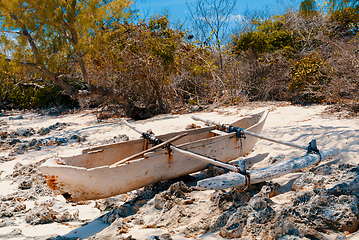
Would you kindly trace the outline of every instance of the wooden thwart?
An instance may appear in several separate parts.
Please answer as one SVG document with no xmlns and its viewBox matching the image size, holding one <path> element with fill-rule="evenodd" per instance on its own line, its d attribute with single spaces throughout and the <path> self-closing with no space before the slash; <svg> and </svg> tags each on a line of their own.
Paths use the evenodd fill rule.
<svg viewBox="0 0 359 240">
<path fill-rule="evenodd" d="M 206 157 L 196 153 L 181 149 L 178 148 L 172 145 L 169 145 L 169 147 L 172 151 L 191 157 L 213 164 L 217 166 L 218 166 L 229 169 L 229 170 L 236 171 L 237 169 L 238 168 L 234 166 L 211 158 Z M 142 134 L 142 132 L 134 127 L 135 126 L 130 125 L 127 121 L 123 119 L 122 122 L 133 130 L 141 134 Z M 228 137 L 232 137 L 234 135 L 228 134 Z"/>
<path fill-rule="evenodd" d="M 250 184 L 254 184 L 270 180 L 284 175 L 290 173 L 296 172 L 312 165 L 317 164 L 322 160 L 339 154 L 340 150 L 337 148 L 329 148 L 331 149 L 324 150 L 317 153 L 308 154 L 302 157 L 290 159 L 290 160 L 263 168 L 254 170 L 249 172 L 250 176 Z M 232 172 L 225 174 L 211 178 L 204 179 L 198 182 L 197 185 L 198 187 L 207 189 L 216 190 L 228 188 L 233 187 L 242 187 L 246 186 L 246 179 L 244 175 L 239 173 Z"/>
</svg>

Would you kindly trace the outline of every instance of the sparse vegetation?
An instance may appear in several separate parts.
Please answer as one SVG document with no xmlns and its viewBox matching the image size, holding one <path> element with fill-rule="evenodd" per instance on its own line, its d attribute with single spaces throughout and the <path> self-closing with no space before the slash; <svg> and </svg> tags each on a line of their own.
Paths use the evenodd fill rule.
<svg viewBox="0 0 359 240">
<path fill-rule="evenodd" d="M 55 1 L 45 4 L 40 0 L 28 1 L 12 0 L 7 3 L 0 2 L 0 83 L 0 108 L 43 108 L 61 105 L 75 106 L 78 99 L 98 96 L 95 106 L 103 104 L 117 106 L 127 115 L 138 119 L 169 111 L 175 106 L 209 104 L 234 104 L 245 101 L 290 101 L 303 104 L 314 102 L 318 103 L 359 104 L 359 89 L 359 3 L 355 1 L 329 1 L 326 8 L 321 8 L 312 0 L 303 0 L 298 12 L 288 12 L 282 15 L 261 18 L 253 16 L 242 20 L 249 24 L 234 36 L 227 46 L 223 44 L 224 34 L 233 34 L 222 28 L 220 23 L 206 38 L 214 41 L 204 41 L 205 29 L 211 28 L 211 22 L 194 22 L 193 27 L 200 27 L 198 36 L 174 28 L 167 16 L 154 16 L 149 20 L 131 20 L 130 1 L 119 0 L 113 1 Z M 226 12 L 227 18 L 218 18 L 218 23 L 228 20 L 235 4 L 230 1 L 231 9 L 217 9 Z M 192 8 L 191 17 L 196 16 L 196 11 L 206 9 L 206 5 L 196 5 Z M 89 22 L 88 16 L 94 17 Z"/>
</svg>

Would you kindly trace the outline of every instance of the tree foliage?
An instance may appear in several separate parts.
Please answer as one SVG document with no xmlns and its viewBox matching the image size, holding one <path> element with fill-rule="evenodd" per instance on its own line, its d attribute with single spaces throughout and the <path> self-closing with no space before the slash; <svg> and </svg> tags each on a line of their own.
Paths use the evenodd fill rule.
<svg viewBox="0 0 359 240">
<path fill-rule="evenodd" d="M 323 13 L 318 11 L 313 14 L 303 14 L 303 9 L 298 12 L 289 12 L 279 18 L 281 22 L 272 18 L 266 21 L 252 22 L 254 27 L 233 37 L 232 50 L 236 56 L 238 63 L 239 72 L 242 74 L 243 88 L 250 99 L 255 100 L 269 99 L 274 100 L 289 100 L 297 102 L 335 102 L 346 101 L 345 99 L 357 99 L 358 93 L 358 80 L 354 75 L 359 73 L 357 53 L 355 49 L 358 44 L 358 40 L 353 23 L 358 23 L 352 10 L 345 8 L 337 8 L 335 12 Z M 287 38 L 278 38 L 278 32 L 283 32 Z M 306 7 L 307 11 L 315 11 L 315 8 Z M 344 94 L 349 91 L 353 94 Z"/>
<path fill-rule="evenodd" d="M 95 94 L 105 97 L 101 100 L 123 108 L 128 116 L 138 119 L 148 118 L 154 114 L 169 111 L 174 105 L 208 103 L 231 104 L 249 100 L 282 100 L 300 102 L 335 102 L 358 101 L 359 92 L 358 29 L 358 1 L 329 1 L 328 8 L 319 8 L 315 0 L 304 0 L 297 12 L 289 11 L 282 15 L 263 18 L 257 15 L 248 18 L 247 25 L 234 35 L 229 46 L 224 45 L 221 38 L 226 36 L 225 25 L 231 17 L 235 1 L 227 0 L 198 1 L 192 8 L 197 31 L 206 33 L 200 43 L 192 40 L 193 36 L 188 32 L 173 28 L 167 16 L 154 16 L 147 20 L 131 20 L 130 0 L 56 0 L 52 1 L 36 0 L 27 1 L 13 0 L 0 0 L 0 104 L 16 105 L 22 108 L 44 107 L 69 101 L 60 94 L 65 93 L 74 98 L 90 97 Z"/>
<path fill-rule="evenodd" d="M 234 36 L 234 47 L 233 49 L 236 54 L 239 54 L 243 51 L 249 51 L 260 54 L 274 51 L 280 49 L 293 47 L 293 37 L 289 29 L 284 26 L 284 17 L 278 16 L 265 21 L 261 21 L 257 19 L 253 21 L 254 29 L 243 33 L 239 36 Z"/>
<path fill-rule="evenodd" d="M 321 59 L 318 55 L 314 53 L 310 53 L 309 55 L 305 56 L 294 63 L 291 69 L 291 74 L 292 80 L 289 86 L 289 88 L 292 92 L 296 92 L 296 96 L 310 102 L 321 102 L 325 100 L 326 96 L 326 91 L 327 87 L 330 83 L 331 79 L 328 63 Z"/>
<path fill-rule="evenodd" d="M 137 23 L 126 23 L 119 25 L 117 29 L 104 35 L 101 48 L 90 52 L 91 66 L 91 71 L 95 78 L 102 84 L 107 84 L 112 89 L 125 99 L 128 99 L 131 103 L 129 114 L 134 118 L 144 118 L 154 113 L 169 111 L 170 107 L 182 102 L 182 100 L 187 98 L 184 92 L 192 93 L 191 85 L 198 74 L 202 74 L 207 71 L 209 67 L 205 60 L 207 58 L 203 52 L 208 53 L 205 49 L 196 47 L 194 44 L 186 41 L 186 35 L 184 32 L 170 28 L 167 16 L 154 16 L 147 22 L 141 20 Z M 106 67 L 106 71 L 102 70 Z"/>
<path fill-rule="evenodd" d="M 118 26 L 116 30 L 105 34 L 102 43 L 101 48 L 90 52 L 91 56 L 91 71 L 96 79 L 102 84 L 106 84 L 118 94 L 132 103 L 131 108 L 147 110 L 155 107 L 157 112 L 165 111 L 169 106 L 167 101 L 170 101 L 173 96 L 173 91 L 170 87 L 170 78 L 176 70 L 178 53 L 183 43 L 184 34 L 180 31 L 168 28 L 168 20 L 166 16 L 156 17 L 152 17 L 148 23 L 141 21 L 138 23 L 125 23 Z M 135 118 L 144 118 L 138 115 L 147 113 L 131 113 L 138 116 Z M 102 70 L 106 67 L 106 71 Z"/>
<path fill-rule="evenodd" d="M 0 7 L 0 37 L 1 53 L 3 60 L 10 61 L 19 66 L 27 67 L 38 78 L 46 79 L 57 84 L 74 98 L 88 96 L 94 94 L 104 94 L 116 98 L 115 94 L 104 86 L 95 85 L 93 80 L 89 74 L 86 62 L 87 53 L 93 49 L 97 48 L 103 33 L 115 27 L 121 19 L 129 18 L 129 13 L 124 10 L 131 4 L 129 0 L 91 0 L 87 1 L 75 0 L 56 0 L 52 1 L 38 0 L 25 1 L 21 0 L 0 0 Z M 73 85 L 74 80 L 86 86 L 86 91 L 79 92 Z"/>
</svg>

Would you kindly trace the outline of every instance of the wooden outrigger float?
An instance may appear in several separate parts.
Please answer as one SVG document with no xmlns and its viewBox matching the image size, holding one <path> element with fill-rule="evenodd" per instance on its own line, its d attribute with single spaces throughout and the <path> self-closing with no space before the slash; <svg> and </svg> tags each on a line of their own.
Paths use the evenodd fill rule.
<svg viewBox="0 0 359 240">
<path fill-rule="evenodd" d="M 212 190 L 216 190 L 228 188 L 233 187 L 247 187 L 247 185 L 254 184 L 274 179 L 287 174 L 299 171 L 312 165 L 318 164 L 322 160 L 336 155 L 340 152 L 338 148 L 331 148 L 326 150 L 320 151 L 317 153 L 311 153 L 301 157 L 292 159 L 273 165 L 261 169 L 257 169 L 252 171 L 246 171 L 246 172 L 250 178 L 246 177 L 246 175 L 240 172 L 232 172 L 218 176 L 201 180 L 197 184 L 197 186 L 203 188 Z"/>
<path fill-rule="evenodd" d="M 162 141 L 156 146 L 151 146 L 147 150 L 148 140 L 141 139 L 86 149 L 79 155 L 68 157 L 58 157 L 47 160 L 40 168 L 41 172 L 46 176 L 48 185 L 56 194 L 60 194 L 70 201 L 89 200 L 110 197 L 136 189 L 157 182 L 182 176 L 205 169 L 209 162 L 226 167 L 228 162 L 249 153 L 257 141 L 257 137 L 248 135 L 244 138 L 238 138 L 238 131 L 229 133 L 217 130 L 215 125 L 198 129 L 194 129 L 157 136 Z M 260 134 L 268 114 L 268 110 L 239 119 L 230 125 L 236 129 L 240 128 L 253 133 Z M 173 142 L 177 146 L 169 145 Z M 167 146 L 164 150 L 161 146 Z"/>
</svg>

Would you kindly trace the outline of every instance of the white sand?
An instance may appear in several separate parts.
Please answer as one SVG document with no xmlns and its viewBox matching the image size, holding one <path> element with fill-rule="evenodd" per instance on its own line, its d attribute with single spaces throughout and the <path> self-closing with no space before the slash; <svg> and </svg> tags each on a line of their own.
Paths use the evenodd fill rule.
<svg viewBox="0 0 359 240">
<path fill-rule="evenodd" d="M 312 139 L 316 139 L 319 149 L 336 147 L 341 149 L 341 154 L 330 160 L 332 164 L 349 163 L 355 165 L 359 163 L 359 123 L 358 118 L 346 119 L 339 119 L 335 116 L 322 114 L 325 107 L 320 105 L 306 107 L 264 103 L 242 108 L 233 107 L 222 109 L 216 109 L 211 112 L 194 113 L 195 115 L 206 119 L 214 120 L 229 124 L 239 117 L 266 109 L 271 110 L 263 130 L 261 134 L 274 138 L 293 142 L 302 145 L 307 145 Z M 61 122 L 72 123 L 61 131 L 54 130 L 44 137 L 68 137 L 74 134 L 86 136 L 87 141 L 79 143 L 74 141 L 60 146 L 42 147 L 41 151 L 32 150 L 16 156 L 15 160 L 8 162 L 0 163 L 0 191 L 0 195 L 7 195 L 17 190 L 17 185 L 3 179 L 7 175 L 12 173 L 14 165 L 19 162 L 23 165 L 39 161 L 56 154 L 69 155 L 80 153 L 82 149 L 102 144 L 104 140 L 110 139 L 121 134 L 126 134 L 132 139 L 137 139 L 140 135 L 121 124 L 120 119 L 111 119 L 98 122 L 95 115 L 90 111 L 84 111 L 80 113 L 60 116 L 42 116 L 32 113 L 15 113 L 10 116 L 16 118 L 21 115 L 22 119 L 9 120 L 9 116 L 0 117 L 0 122 L 5 123 L 0 130 L 12 130 L 31 127 L 37 129 Z M 60 235 L 66 237 L 74 237 L 87 238 L 105 229 L 109 225 L 95 219 L 102 215 L 95 205 L 94 201 L 90 201 L 85 205 L 72 206 L 64 201 L 61 196 L 56 196 L 68 209 L 75 208 L 79 210 L 79 222 L 55 223 L 31 226 L 22 219 L 13 220 L 19 223 L 14 226 L 0 227 L 0 236 L 9 233 L 15 229 L 21 229 L 24 235 L 30 237 L 50 235 Z M 246 158 L 253 168 L 260 168 L 267 166 L 270 158 L 283 155 L 284 160 L 304 155 L 303 151 L 261 140 L 255 145 L 253 150 Z M 192 114 L 175 115 L 167 114 L 157 116 L 147 120 L 132 122 L 137 128 L 144 131 L 150 129 L 157 135 L 169 132 L 184 130 L 187 125 L 192 123 L 203 125 L 202 123 L 194 122 L 191 118 Z M 293 173 L 274 180 L 281 184 L 280 194 L 271 199 L 279 204 L 290 201 L 291 192 L 291 183 L 303 173 Z M 167 229 L 141 229 L 135 227 L 128 233 L 139 240 L 155 234 L 168 233 Z M 202 235 L 199 239 L 209 240 L 214 239 L 222 239 L 217 233 Z M 179 235 L 171 234 L 172 239 L 189 239 Z M 359 239 L 359 232 L 348 236 L 352 239 Z M 37 134 L 28 138 L 45 138 Z M 27 204 L 27 209 L 34 205 L 30 200 Z M 80 227 L 84 222 L 90 222 L 86 226 Z M 329 161 L 325 161 L 320 164 L 328 164 Z M 0 154 L 6 156 L 6 152 Z"/>
</svg>

